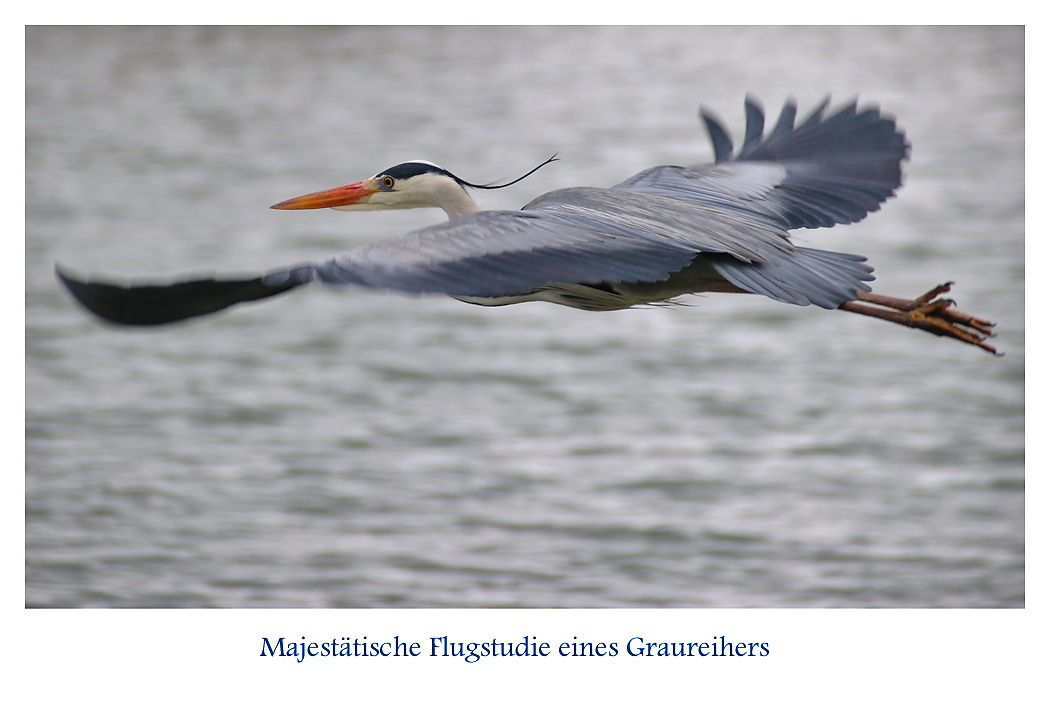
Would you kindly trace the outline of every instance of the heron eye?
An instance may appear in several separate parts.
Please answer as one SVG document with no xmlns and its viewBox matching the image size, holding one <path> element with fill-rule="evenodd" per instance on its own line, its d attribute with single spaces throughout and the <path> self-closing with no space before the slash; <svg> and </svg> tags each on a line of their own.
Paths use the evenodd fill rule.
<svg viewBox="0 0 1050 717">
<path fill-rule="evenodd" d="M 385 176 L 381 178 L 382 185 L 387 189 L 393 189 L 395 182 L 393 178 L 389 176 Z"/>
</svg>

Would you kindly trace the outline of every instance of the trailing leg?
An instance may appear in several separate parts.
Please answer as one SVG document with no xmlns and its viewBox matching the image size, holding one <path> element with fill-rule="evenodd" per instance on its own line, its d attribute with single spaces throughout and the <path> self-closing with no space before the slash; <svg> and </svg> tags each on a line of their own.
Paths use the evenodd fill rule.
<svg viewBox="0 0 1050 717">
<path fill-rule="evenodd" d="M 857 292 L 858 300 L 842 303 L 840 309 L 888 321 L 971 344 L 996 355 L 996 349 L 984 342 L 995 335 L 991 332 L 995 324 L 952 309 L 955 304 L 954 300 L 938 297 L 950 291 L 951 281 L 938 286 L 914 300 L 903 299 L 862 291 Z"/>
</svg>

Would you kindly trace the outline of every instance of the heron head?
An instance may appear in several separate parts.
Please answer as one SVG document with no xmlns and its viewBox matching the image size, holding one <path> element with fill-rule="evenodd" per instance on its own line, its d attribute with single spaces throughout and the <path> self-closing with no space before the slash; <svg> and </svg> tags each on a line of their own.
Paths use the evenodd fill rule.
<svg viewBox="0 0 1050 717">
<path fill-rule="evenodd" d="M 476 211 L 477 207 L 466 192 L 467 188 L 496 189 L 508 186 L 528 176 L 544 165 L 556 159 L 552 157 L 525 175 L 511 182 L 500 185 L 490 184 L 484 185 L 467 182 L 436 164 L 423 160 L 414 160 L 393 166 L 363 181 L 301 196 L 274 205 L 270 208 L 289 210 L 331 208 L 345 211 L 437 207 L 444 209 L 451 219 Z"/>
<path fill-rule="evenodd" d="M 441 206 L 439 199 L 440 195 L 449 191 L 464 191 L 456 178 L 438 165 L 421 159 L 396 165 L 383 171 L 366 180 L 301 196 L 274 205 L 270 208 L 289 210 L 328 208 L 346 211 L 428 207 Z"/>
</svg>

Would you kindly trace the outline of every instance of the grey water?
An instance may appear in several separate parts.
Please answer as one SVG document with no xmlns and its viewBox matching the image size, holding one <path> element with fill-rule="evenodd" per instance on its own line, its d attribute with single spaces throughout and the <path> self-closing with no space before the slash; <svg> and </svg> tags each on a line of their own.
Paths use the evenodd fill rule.
<svg viewBox="0 0 1050 717">
<path fill-rule="evenodd" d="M 1024 606 L 1024 30 L 1016 28 L 457 28 L 46 28 L 26 32 L 26 606 L 45 607 L 1016 607 Z M 695 115 L 701 102 L 718 113 L 739 141 L 749 91 L 774 115 L 788 95 L 804 112 L 823 98 L 877 103 L 898 118 L 914 147 L 900 194 L 859 225 L 798 233 L 799 243 L 867 255 L 877 271 L 876 291 L 910 297 L 950 279 L 961 309 L 998 322 L 999 359 L 961 344 L 842 312 L 792 307 L 754 296 L 696 296 L 688 306 L 593 314 L 545 304 L 486 309 L 443 298 L 313 288 L 178 326 L 140 331 L 108 328 L 78 310 L 55 282 L 53 266 L 117 277 L 251 273 L 313 259 L 444 219 L 440 212 L 272 212 L 274 202 L 364 178 L 401 161 L 425 157 L 476 183 L 512 179 L 558 151 L 561 160 L 511 188 L 476 195 L 483 208 L 513 208 L 554 187 L 613 184 L 650 165 L 707 161 L 712 153 Z"/>
</svg>

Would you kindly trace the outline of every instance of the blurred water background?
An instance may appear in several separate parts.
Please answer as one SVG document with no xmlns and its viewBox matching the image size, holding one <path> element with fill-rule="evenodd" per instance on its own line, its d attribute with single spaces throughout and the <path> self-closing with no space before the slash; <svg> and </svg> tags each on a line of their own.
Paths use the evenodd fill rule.
<svg viewBox="0 0 1050 717">
<path fill-rule="evenodd" d="M 1024 605 L 1024 30 L 1016 28 L 456 28 L 28 28 L 26 32 L 26 605 L 42 607 L 602 607 L 613 606 L 1013 607 Z M 912 297 L 947 279 L 963 309 L 999 322 L 1000 357 L 870 319 L 743 296 L 697 297 L 691 307 L 592 314 L 543 304 L 489 310 L 445 299 L 313 289 L 182 325 L 148 331 L 103 327 L 76 308 L 53 279 L 55 261 L 77 270 L 141 278 L 259 271 L 312 259 L 444 219 L 438 210 L 361 214 L 269 211 L 276 201 L 360 179 L 401 161 L 425 157 L 476 183 L 512 179 L 557 151 L 563 159 L 512 188 L 476 195 L 483 208 L 513 208 L 554 187 L 613 184 L 650 165 L 704 161 L 712 154 L 695 116 L 700 102 L 718 112 L 739 140 L 747 91 L 773 116 L 788 95 L 805 111 L 826 96 L 878 103 L 899 119 L 914 147 L 901 195 L 859 225 L 798 234 L 800 243 L 868 255 L 883 293 Z"/>
</svg>

